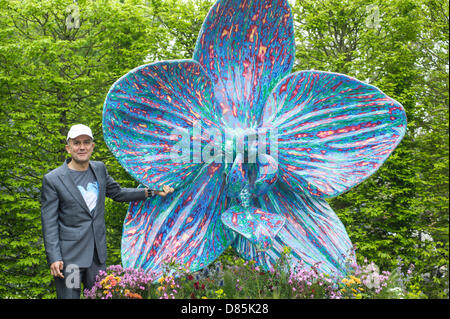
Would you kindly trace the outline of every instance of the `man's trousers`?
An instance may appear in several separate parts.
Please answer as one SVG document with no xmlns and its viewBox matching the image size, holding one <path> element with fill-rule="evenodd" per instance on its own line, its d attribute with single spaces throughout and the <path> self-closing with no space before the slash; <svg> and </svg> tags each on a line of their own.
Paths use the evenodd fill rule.
<svg viewBox="0 0 450 319">
<path fill-rule="evenodd" d="M 77 265 L 68 265 L 64 264 L 63 272 L 64 278 L 55 277 L 57 299 L 80 299 L 81 291 L 81 283 L 84 289 L 91 289 L 95 283 L 96 276 L 100 270 L 106 271 L 106 265 L 100 263 L 97 254 L 96 249 L 94 249 L 93 261 L 90 267 L 84 268 L 78 268 Z"/>
</svg>

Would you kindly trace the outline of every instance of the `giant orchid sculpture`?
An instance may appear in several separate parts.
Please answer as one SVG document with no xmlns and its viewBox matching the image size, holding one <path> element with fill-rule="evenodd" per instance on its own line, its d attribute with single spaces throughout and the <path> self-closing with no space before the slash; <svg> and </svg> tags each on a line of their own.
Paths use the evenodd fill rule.
<svg viewBox="0 0 450 319">
<path fill-rule="evenodd" d="M 125 267 L 135 267 L 161 274 L 162 264 L 171 260 L 184 265 L 191 271 L 199 270 L 214 261 L 230 244 L 245 260 L 252 260 L 266 269 L 270 269 L 286 246 L 291 248 L 292 264 L 301 261 L 306 267 L 315 265 L 324 273 L 341 275 L 346 273 L 345 260 L 354 257 L 351 251 L 352 246 L 344 226 L 324 199 L 344 193 L 373 174 L 389 156 L 406 133 L 406 116 L 402 106 L 375 87 L 341 74 L 316 71 L 303 71 L 290 74 L 294 59 L 294 37 L 292 13 L 286 0 L 218 0 L 210 10 L 199 34 L 192 60 L 165 61 L 139 66 L 122 77 L 111 87 L 104 104 L 103 125 L 105 141 L 124 169 L 144 186 L 160 190 L 164 184 L 174 187 L 176 191 L 165 198 L 157 196 L 141 202 L 131 203 L 124 222 L 122 244 L 122 261 Z"/>
</svg>

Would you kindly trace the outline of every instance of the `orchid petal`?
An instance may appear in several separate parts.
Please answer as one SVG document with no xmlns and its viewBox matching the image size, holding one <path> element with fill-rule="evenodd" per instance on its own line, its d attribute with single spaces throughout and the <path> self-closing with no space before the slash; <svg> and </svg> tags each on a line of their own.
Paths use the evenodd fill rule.
<svg viewBox="0 0 450 319">
<path fill-rule="evenodd" d="M 246 238 L 259 249 L 266 250 L 271 247 L 273 240 L 282 227 L 286 219 L 280 215 L 264 211 L 259 208 L 251 207 L 244 207 L 240 205 L 234 205 L 228 209 L 221 215 L 221 219 L 224 225 Z"/>
<path fill-rule="evenodd" d="M 140 202 L 131 203 L 124 223 L 122 241 L 122 262 L 124 267 L 141 268 L 148 272 L 152 271 L 161 276 L 164 263 L 174 262 L 185 267 L 191 272 L 197 271 L 212 262 L 229 246 L 234 235 L 221 223 L 220 212 L 226 210 L 226 197 L 223 180 L 223 168 L 221 164 L 211 163 L 200 171 L 195 178 L 194 182 L 165 197 L 156 196 Z"/>
<path fill-rule="evenodd" d="M 290 72 L 294 59 L 294 36 L 292 15 L 287 1 L 281 0 L 277 1 L 267 0 L 259 1 L 219 0 L 212 7 L 204 22 L 197 41 L 193 58 L 198 61 L 207 71 L 213 82 L 216 101 L 215 108 L 217 113 L 225 125 L 232 128 L 237 127 L 254 127 L 259 119 L 262 109 L 270 92 L 277 82 Z"/>
<path fill-rule="evenodd" d="M 118 80 L 111 88 L 104 103 L 103 120 L 104 138 L 107 145 L 127 172 L 142 184 L 153 189 L 161 189 L 164 184 L 177 188 L 187 184 L 203 165 L 198 161 L 191 159 L 191 138 L 196 136 L 195 130 L 220 130 L 215 117 L 211 112 L 213 100 L 213 95 L 211 82 L 201 66 L 194 60 L 182 60 L 180 61 L 160 62 L 141 66 L 131 71 Z M 200 148 L 212 140 L 197 134 L 202 141 L 198 141 Z"/>
<path fill-rule="evenodd" d="M 279 179 L 294 189 L 313 195 L 326 198 L 339 195 L 365 180 L 379 168 L 394 150 L 404 136 L 406 129 L 406 116 L 402 105 L 386 95 L 375 87 L 341 74 L 313 71 L 302 71 L 284 78 L 273 91 L 264 110 L 261 127 L 278 127 L 278 145 Z"/>
<path fill-rule="evenodd" d="M 276 184 L 277 178 L 278 164 L 276 160 L 272 156 L 265 154 L 259 154 L 257 159 L 258 167 L 256 173 L 256 177 L 252 192 L 256 196 L 260 196 L 268 192 L 268 190 Z"/>
<path fill-rule="evenodd" d="M 266 252 L 258 251 L 255 245 L 243 236 L 238 236 L 232 245 L 241 257 L 247 260 L 255 260 L 257 264 L 267 269 L 272 269 L 286 247 L 291 247 L 292 266 L 301 262 L 310 267 L 317 266 L 322 272 L 332 275 L 341 275 L 346 273 L 346 259 L 353 259 L 351 242 L 342 223 L 325 200 L 315 197 L 300 195 L 278 183 L 267 194 L 254 200 L 254 205 L 259 207 L 263 210 L 278 214 L 285 218 L 285 224 L 274 239 L 272 249 Z"/>
</svg>

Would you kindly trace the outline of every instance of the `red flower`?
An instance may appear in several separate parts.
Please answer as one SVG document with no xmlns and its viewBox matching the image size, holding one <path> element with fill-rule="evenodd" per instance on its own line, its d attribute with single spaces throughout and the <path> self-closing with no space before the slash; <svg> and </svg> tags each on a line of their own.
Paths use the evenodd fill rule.
<svg viewBox="0 0 450 319">
<path fill-rule="evenodd" d="M 198 281 L 194 283 L 194 287 L 195 289 L 199 289 L 199 282 Z"/>
<path fill-rule="evenodd" d="M 201 289 L 205 290 L 203 289 L 205 289 L 205 285 L 203 284 L 202 283 Z"/>
<path fill-rule="evenodd" d="M 196 299 L 195 294 L 192 292 L 190 296 L 192 300 L 193 299 Z"/>
<path fill-rule="evenodd" d="M 195 278 L 191 275 L 188 275 L 187 278 L 188 280 L 192 280 Z"/>
</svg>

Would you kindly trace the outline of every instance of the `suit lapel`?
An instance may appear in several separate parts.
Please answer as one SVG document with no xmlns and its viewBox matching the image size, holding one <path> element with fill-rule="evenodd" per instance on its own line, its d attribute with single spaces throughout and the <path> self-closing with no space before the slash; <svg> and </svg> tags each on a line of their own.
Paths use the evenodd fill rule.
<svg viewBox="0 0 450 319">
<path fill-rule="evenodd" d="M 68 191 L 75 200 L 90 214 L 90 212 L 88 207 L 80 191 L 76 186 L 72 179 L 69 175 L 69 169 L 67 165 L 67 160 L 63 165 L 63 172 L 59 177 L 62 182 L 67 189 Z"/>
</svg>

